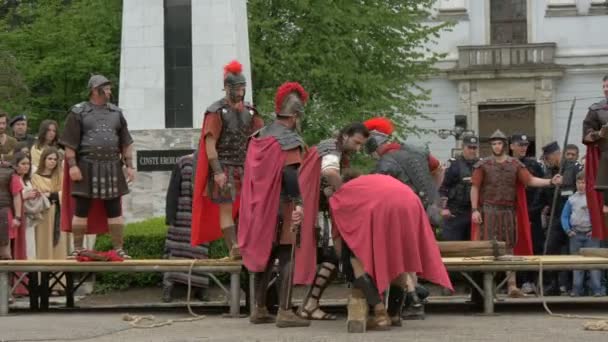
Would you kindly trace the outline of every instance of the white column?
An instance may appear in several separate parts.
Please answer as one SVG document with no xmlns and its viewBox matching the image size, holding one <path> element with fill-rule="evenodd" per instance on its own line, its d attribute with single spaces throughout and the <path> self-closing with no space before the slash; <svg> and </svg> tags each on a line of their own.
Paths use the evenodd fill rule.
<svg viewBox="0 0 608 342">
<path fill-rule="evenodd" d="M 164 46 L 164 7 L 163 0 L 123 0 L 123 7 L 121 51 L 119 105 L 123 110 L 130 129 L 165 129 L 165 103 Z"/>
<path fill-rule="evenodd" d="M 192 59 L 193 81 L 193 124 L 195 128 L 200 127 L 202 123 L 202 113 L 210 104 L 224 96 L 223 87 L 223 66 L 236 58 L 243 66 L 243 72 L 248 81 L 247 86 L 246 100 L 251 102 L 252 96 L 250 62 L 248 33 L 246 0 L 192 0 Z"/>
</svg>

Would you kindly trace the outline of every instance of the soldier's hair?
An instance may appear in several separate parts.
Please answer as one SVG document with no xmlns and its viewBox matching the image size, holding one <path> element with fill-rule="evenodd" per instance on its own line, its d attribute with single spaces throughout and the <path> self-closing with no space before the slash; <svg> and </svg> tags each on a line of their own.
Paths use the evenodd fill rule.
<svg viewBox="0 0 608 342">
<path fill-rule="evenodd" d="M 577 181 L 581 180 L 585 180 L 585 171 L 583 170 L 579 172 L 578 171 L 576 178 Z"/>
<path fill-rule="evenodd" d="M 576 150 L 578 154 L 579 150 L 579 149 L 577 145 L 573 144 L 570 144 L 566 145 L 565 151 L 566 150 Z"/>
<path fill-rule="evenodd" d="M 602 82 L 604 82 L 608 81 L 608 74 L 604 76 L 602 80 Z"/>
<path fill-rule="evenodd" d="M 0 110 L 0 119 L 2 118 L 6 118 L 7 123 L 7 125 L 9 120 L 8 116 L 8 113 L 4 112 L 5 111 Z"/>
<path fill-rule="evenodd" d="M 358 122 L 354 122 L 346 126 L 340 130 L 340 132 L 339 136 L 342 137 L 340 136 L 346 135 L 350 137 L 354 135 L 355 134 L 360 134 L 366 138 L 368 138 L 370 134 L 369 131 L 366 126 L 362 123 Z"/>
</svg>

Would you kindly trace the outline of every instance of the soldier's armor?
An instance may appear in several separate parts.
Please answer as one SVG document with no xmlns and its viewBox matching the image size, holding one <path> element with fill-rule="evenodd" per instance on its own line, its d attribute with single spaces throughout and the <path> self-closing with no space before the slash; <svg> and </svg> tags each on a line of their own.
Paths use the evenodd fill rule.
<svg viewBox="0 0 608 342">
<path fill-rule="evenodd" d="M 322 140 L 317 146 L 317 152 L 320 158 L 322 158 L 328 155 L 333 155 L 339 158 L 340 162 L 340 172 L 341 172 L 350 165 L 347 157 L 343 154 L 339 146 L 338 142 L 336 138 L 329 138 L 331 139 Z M 331 186 L 325 177 L 321 177 L 320 184 L 319 211 L 328 211 L 329 207 L 328 198 L 325 196 L 324 189 Z"/>
<path fill-rule="evenodd" d="M 222 124 L 222 128 L 219 139 L 216 143 L 216 148 L 218 155 L 218 159 L 222 165 L 233 165 L 242 166 L 245 160 L 248 137 L 254 132 L 253 126 L 254 122 L 253 117 L 256 113 L 255 109 L 249 104 L 245 103 L 243 110 L 239 112 L 230 107 L 224 99 L 214 102 L 207 110 L 206 113 L 219 113 Z"/>
<path fill-rule="evenodd" d="M 501 163 L 498 162 L 493 158 L 482 159 L 474 165 L 474 168 L 480 168 L 484 171 L 483 182 L 480 191 L 481 198 L 484 204 L 508 206 L 514 206 L 516 197 L 516 186 L 518 169 L 525 167 L 519 160 L 507 156 L 507 160 Z"/>
<path fill-rule="evenodd" d="M 90 160 L 119 160 L 120 154 L 120 144 L 118 132 L 121 128 L 121 113 L 118 107 L 112 105 L 96 108 L 86 103 L 80 115 L 81 121 L 81 131 L 82 137 L 80 147 L 78 151 L 79 156 L 84 157 Z"/>
<path fill-rule="evenodd" d="M 400 149 L 395 151 L 390 152 L 382 156 L 376 167 L 375 173 L 391 175 L 410 187 L 420 198 L 425 208 L 429 207 L 431 204 L 435 204 L 438 198 L 438 193 L 428 166 L 429 153 L 425 149 L 406 144 L 402 144 Z"/>
<path fill-rule="evenodd" d="M 282 150 L 285 151 L 291 150 L 300 147 L 298 148 L 304 149 L 305 145 L 304 141 L 300 135 L 296 131 L 292 130 L 281 124 L 275 121 L 270 124 L 264 127 L 258 131 L 254 133 L 254 136 L 262 138 L 264 137 L 273 136 L 277 140 L 280 145 Z"/>
<path fill-rule="evenodd" d="M 583 122 L 583 137 L 586 137 L 591 131 L 599 131 L 603 125 L 608 124 L 608 100 L 605 99 L 590 106 L 587 116 Z M 599 190 L 608 190 L 608 138 L 601 138 L 596 141 L 601 153 L 595 188 Z M 595 114 L 595 118 L 592 118 L 593 114 Z"/>
<path fill-rule="evenodd" d="M 119 133 L 124 129 L 122 111 L 116 106 L 110 103 L 103 106 L 95 106 L 88 102 L 84 102 L 72 107 L 71 112 L 79 116 L 81 135 L 80 143 L 77 152 L 78 164 L 83 177 L 82 181 L 74 182 L 72 186 L 72 194 L 79 197 L 96 198 L 105 200 L 117 198 L 129 192 L 125 177 L 122 168 L 121 152 L 122 145 L 130 143 L 121 141 Z"/>
<path fill-rule="evenodd" d="M 471 208 L 470 199 L 470 193 L 472 184 L 470 180 L 466 181 L 463 179 L 472 177 L 473 166 L 479 159 L 467 160 L 460 156 L 453 161 L 458 170 L 458 183 L 448 190 L 448 196 L 447 207 L 454 213 L 464 211 Z"/>
</svg>

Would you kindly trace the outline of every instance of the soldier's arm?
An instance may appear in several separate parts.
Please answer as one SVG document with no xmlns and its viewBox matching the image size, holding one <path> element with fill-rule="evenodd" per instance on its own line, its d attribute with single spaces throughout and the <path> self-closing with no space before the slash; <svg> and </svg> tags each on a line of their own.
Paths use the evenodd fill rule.
<svg viewBox="0 0 608 342">
<path fill-rule="evenodd" d="M 335 192 L 342 184 L 342 178 L 340 174 L 340 159 L 338 155 L 332 154 L 328 154 L 323 156 L 321 160 L 321 174 L 327 181 Z"/>
<path fill-rule="evenodd" d="M 470 193 L 471 209 L 479 209 L 479 192 L 484 176 L 482 168 L 475 168 L 472 175 L 471 179 L 472 184 Z"/>
<path fill-rule="evenodd" d="M 382 157 L 378 162 L 373 172 L 371 173 L 378 174 L 383 174 L 391 176 L 395 178 L 398 178 L 399 170 L 399 166 L 391 159 L 393 158 L 386 157 Z"/>
<path fill-rule="evenodd" d="M 127 122 L 122 113 L 120 113 L 121 126 L 119 134 L 122 157 L 127 168 L 134 168 L 133 161 L 133 143 L 134 141 L 129 131 Z"/>
<path fill-rule="evenodd" d="M 122 147 L 122 154 L 124 161 L 125 164 L 127 168 L 134 168 L 133 161 L 133 144 L 130 144 Z"/>
<path fill-rule="evenodd" d="M 205 141 L 205 147 L 209 164 L 214 174 L 221 174 L 223 171 L 222 167 L 218 159 L 218 153 L 216 148 L 216 144 L 221 132 L 221 120 L 218 113 L 207 113 L 205 116 L 205 120 L 203 134 Z"/>
<path fill-rule="evenodd" d="M 524 167 L 518 169 L 517 175 L 518 179 L 522 184 L 533 187 L 547 187 L 553 185 L 552 179 L 548 179 L 535 177 L 531 175 L 529 171 Z"/>
<path fill-rule="evenodd" d="M 583 142 L 588 143 L 593 143 L 600 139 L 600 134 L 601 125 L 599 119 L 597 115 L 597 111 L 593 110 L 589 110 L 583 122 Z"/>
</svg>

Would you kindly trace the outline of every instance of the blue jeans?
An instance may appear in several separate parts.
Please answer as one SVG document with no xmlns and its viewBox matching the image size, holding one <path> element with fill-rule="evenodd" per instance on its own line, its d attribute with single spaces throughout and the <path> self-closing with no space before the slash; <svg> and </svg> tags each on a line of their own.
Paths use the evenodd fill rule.
<svg viewBox="0 0 608 342">
<path fill-rule="evenodd" d="M 587 233 L 576 233 L 576 235 L 570 238 L 570 254 L 578 254 L 580 248 L 600 248 L 600 241 L 587 236 Z M 600 270 L 591 270 L 590 273 L 590 286 L 591 290 L 594 295 L 600 294 L 605 296 L 605 292 L 601 285 L 602 271 Z M 581 296 L 585 294 L 584 288 L 585 278 L 585 271 L 573 271 L 573 288 L 572 290 L 575 295 Z"/>
</svg>

